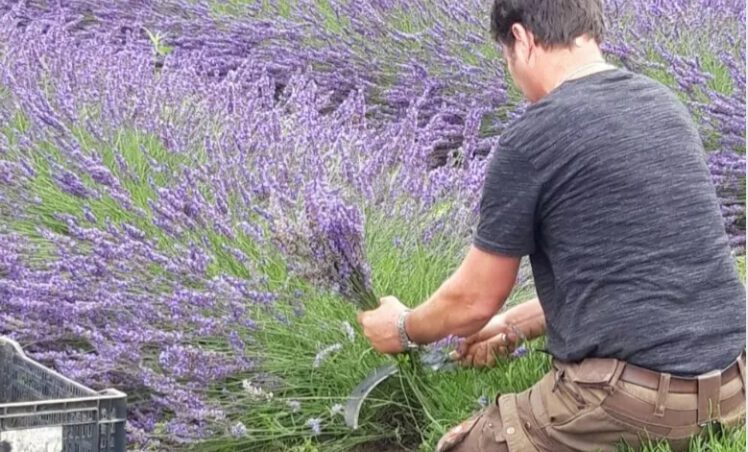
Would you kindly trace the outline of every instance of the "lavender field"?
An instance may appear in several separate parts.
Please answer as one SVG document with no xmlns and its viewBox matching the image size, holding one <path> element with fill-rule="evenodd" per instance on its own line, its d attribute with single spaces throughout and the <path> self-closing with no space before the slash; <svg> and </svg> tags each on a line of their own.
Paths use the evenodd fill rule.
<svg viewBox="0 0 748 452">
<path fill-rule="evenodd" d="M 430 295 L 458 264 L 472 237 L 486 161 L 502 132 L 526 107 L 506 74 L 500 52 L 488 34 L 488 1 L 369 0 L 137 0 L 0 0 L 0 333 L 19 341 L 31 357 L 88 386 L 120 389 L 128 394 L 128 439 L 131 450 L 269 451 L 432 450 L 440 435 L 498 392 L 523 390 L 545 373 L 550 363 L 541 352 L 506 361 L 493 371 L 443 369 L 420 373 L 417 395 L 402 377 L 393 378 L 374 392 L 362 411 L 361 429 L 352 430 L 343 423 L 342 404 L 355 385 L 388 358 L 373 353 L 355 323 L 354 295 L 361 284 L 378 296 L 395 295 L 414 306 Z M 610 62 L 664 82 L 679 95 L 698 123 L 738 266 L 745 266 L 745 36 L 745 0 L 606 0 L 609 28 L 605 50 Z M 745 451 L 746 431 L 742 429 L 695 438 L 692 450 Z M 533 295 L 532 275 L 524 267 L 512 303 Z M 432 346 L 434 354 L 449 352 L 453 339 Z M 653 443 L 649 451 L 669 450 Z"/>
</svg>

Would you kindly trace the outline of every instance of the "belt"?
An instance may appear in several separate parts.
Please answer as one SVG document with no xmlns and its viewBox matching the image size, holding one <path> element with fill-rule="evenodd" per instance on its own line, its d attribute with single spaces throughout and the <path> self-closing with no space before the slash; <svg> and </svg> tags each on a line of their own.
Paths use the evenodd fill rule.
<svg viewBox="0 0 748 452">
<path fill-rule="evenodd" d="M 620 380 L 625 382 L 655 390 L 659 389 L 662 373 L 646 369 L 627 363 L 621 375 Z M 669 382 L 670 392 L 675 393 L 698 394 L 699 381 L 697 377 L 691 378 L 687 378 L 671 376 Z M 721 384 L 723 385 L 735 378 L 741 377 L 741 366 L 745 368 L 745 354 L 742 354 L 739 359 L 726 369 L 721 372 Z"/>
<path fill-rule="evenodd" d="M 677 377 L 670 374 L 653 371 L 625 363 L 619 380 L 627 383 L 657 391 L 655 406 L 640 401 L 623 391 L 618 391 L 605 401 L 608 406 L 616 406 L 619 411 L 627 412 L 629 417 L 645 419 L 652 417 L 659 418 L 659 422 L 673 422 L 677 425 L 695 424 L 702 427 L 728 413 L 732 413 L 745 403 L 745 350 L 734 363 L 722 371 L 717 370 L 691 378 Z M 693 394 L 697 396 L 696 410 L 689 411 L 668 410 L 666 406 L 668 395 L 674 393 Z M 721 387 L 737 378 L 740 379 L 743 390 L 725 399 L 721 393 Z"/>
</svg>

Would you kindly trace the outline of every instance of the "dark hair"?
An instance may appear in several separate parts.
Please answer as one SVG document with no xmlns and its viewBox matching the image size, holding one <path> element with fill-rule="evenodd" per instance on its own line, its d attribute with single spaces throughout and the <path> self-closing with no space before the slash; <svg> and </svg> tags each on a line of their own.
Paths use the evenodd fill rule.
<svg viewBox="0 0 748 452">
<path fill-rule="evenodd" d="M 491 31 L 493 38 L 513 49 L 515 39 L 511 31 L 512 25 L 518 23 L 522 25 L 533 34 L 537 43 L 547 48 L 566 47 L 573 45 L 574 39 L 583 34 L 587 34 L 601 44 L 605 30 L 605 24 L 601 0 L 494 0 L 491 16 Z"/>
</svg>

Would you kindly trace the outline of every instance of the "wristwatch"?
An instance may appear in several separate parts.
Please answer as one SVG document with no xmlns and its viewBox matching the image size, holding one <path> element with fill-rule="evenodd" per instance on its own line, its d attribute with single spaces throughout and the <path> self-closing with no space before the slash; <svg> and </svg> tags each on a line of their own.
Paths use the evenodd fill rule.
<svg viewBox="0 0 748 452">
<path fill-rule="evenodd" d="M 405 322 L 408 315 L 410 314 L 411 310 L 404 310 L 400 315 L 398 319 L 397 327 L 400 340 L 402 348 L 406 351 L 410 350 L 414 350 L 418 348 L 418 344 L 412 342 L 407 333 L 405 326 Z"/>
</svg>

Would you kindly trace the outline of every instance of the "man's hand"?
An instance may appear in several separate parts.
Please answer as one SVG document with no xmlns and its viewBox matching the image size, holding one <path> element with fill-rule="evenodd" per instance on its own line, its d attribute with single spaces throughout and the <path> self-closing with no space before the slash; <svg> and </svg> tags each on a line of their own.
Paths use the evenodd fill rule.
<svg viewBox="0 0 748 452">
<path fill-rule="evenodd" d="M 517 335 L 507 322 L 504 314 L 499 314 L 492 319 L 484 328 L 477 333 L 465 339 L 454 353 L 452 357 L 458 360 L 465 366 L 484 367 L 492 367 L 496 365 L 496 356 L 505 356 L 513 352 L 518 340 Z"/>
<path fill-rule="evenodd" d="M 405 350 L 402 346 L 397 327 L 397 324 L 400 314 L 408 309 L 396 297 L 389 296 L 380 299 L 380 307 L 375 310 L 358 313 L 358 322 L 362 326 L 364 334 L 368 339 L 374 349 L 382 353 L 391 354 L 397 354 Z"/>
</svg>

